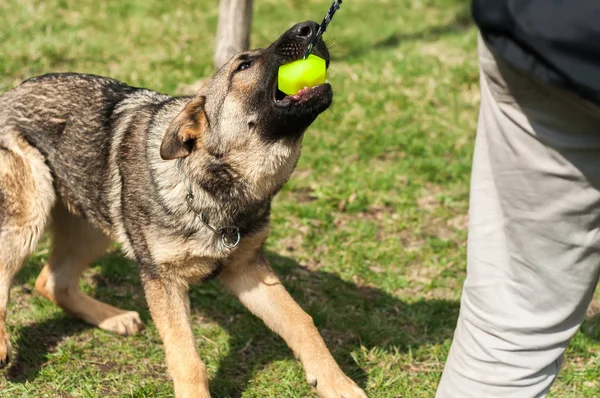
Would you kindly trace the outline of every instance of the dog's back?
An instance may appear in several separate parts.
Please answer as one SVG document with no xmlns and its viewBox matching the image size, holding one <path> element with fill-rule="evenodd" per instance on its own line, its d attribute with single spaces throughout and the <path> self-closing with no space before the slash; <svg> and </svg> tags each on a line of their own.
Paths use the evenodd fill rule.
<svg viewBox="0 0 600 398">
<path fill-rule="evenodd" d="M 109 229 L 110 221 L 107 202 L 102 196 L 109 172 L 108 166 L 113 124 L 117 122 L 114 111 L 117 106 L 138 91 L 148 91 L 132 88 L 116 80 L 91 75 L 71 74 L 51 74 L 30 79 L 0 97 L 0 269 L 14 268 L 33 250 L 50 217 L 50 212 L 58 198 L 71 212 L 81 215 L 102 229 Z"/>
<path fill-rule="evenodd" d="M 30 79 L 0 98 L 0 130 L 16 132 L 24 138 L 43 155 L 55 178 L 56 188 L 64 200 L 78 207 L 94 208 L 81 203 L 100 191 L 98 185 L 102 180 L 101 176 L 106 173 L 110 136 L 111 119 L 115 107 L 134 90 L 126 85 L 115 80 L 90 75 L 68 74 L 52 74 Z M 76 186 L 77 190 L 72 190 L 69 186 Z M 64 185 L 63 181 L 70 181 Z"/>
<path fill-rule="evenodd" d="M 136 90 L 118 81 L 108 78 L 91 75 L 66 73 L 62 74 L 49 74 L 28 79 L 12 90 L 0 96 L 0 129 L 18 125 L 20 133 L 25 136 L 38 149 L 50 155 L 50 148 L 56 148 L 66 132 L 70 138 L 78 135 L 83 140 L 101 136 L 105 129 L 117 104 Z"/>
<path fill-rule="evenodd" d="M 0 142 L 15 134 L 23 139 L 42 155 L 52 174 L 56 193 L 72 212 L 85 216 L 103 229 L 110 229 L 108 203 L 99 196 L 105 192 L 109 174 L 109 154 L 115 126 L 122 122 L 118 114 L 118 108 L 133 97 L 133 106 L 143 107 L 161 100 L 163 96 L 148 90 L 134 88 L 116 80 L 99 76 L 69 73 L 44 75 L 30 79 L 0 97 Z M 32 171 L 37 173 L 45 171 L 37 168 Z"/>
</svg>

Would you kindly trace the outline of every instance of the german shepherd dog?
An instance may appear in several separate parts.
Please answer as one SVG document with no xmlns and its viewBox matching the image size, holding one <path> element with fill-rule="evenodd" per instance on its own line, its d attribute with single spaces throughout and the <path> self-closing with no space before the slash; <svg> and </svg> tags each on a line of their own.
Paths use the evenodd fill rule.
<svg viewBox="0 0 600 398">
<path fill-rule="evenodd" d="M 265 260 L 262 246 L 268 235 L 271 200 L 290 176 L 299 158 L 303 134 L 316 117 L 330 106 L 333 94 L 329 83 L 302 90 L 297 95 L 287 96 L 277 89 L 278 67 L 301 58 L 319 26 L 314 22 L 303 22 L 292 27 L 267 48 L 240 53 L 219 70 L 195 96 L 176 98 L 102 77 L 77 74 L 52 74 L 30 79 L 0 97 L 0 364 L 7 365 L 11 350 L 5 322 L 11 281 L 27 257 L 31 254 L 48 223 L 53 231 L 52 254 L 35 282 L 35 290 L 71 314 L 108 331 L 126 335 L 138 332 L 143 325 L 137 312 L 120 310 L 87 296 L 79 288 L 79 277 L 87 266 L 106 251 L 112 240 L 119 242 L 125 254 L 137 262 L 150 312 L 163 341 L 167 364 L 177 397 L 209 397 L 207 371 L 195 348 L 190 321 L 189 284 L 217 276 L 249 310 L 283 338 L 304 366 L 307 379 L 321 397 L 366 397 L 365 393 L 344 374 L 326 347 L 311 318 L 295 303 Z M 326 45 L 320 40 L 313 51 L 330 63 Z"/>
</svg>

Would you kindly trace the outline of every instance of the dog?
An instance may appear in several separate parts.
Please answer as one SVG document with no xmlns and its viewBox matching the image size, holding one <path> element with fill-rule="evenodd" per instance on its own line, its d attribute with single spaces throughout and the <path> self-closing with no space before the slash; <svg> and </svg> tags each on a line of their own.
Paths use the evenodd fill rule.
<svg viewBox="0 0 600 398">
<path fill-rule="evenodd" d="M 307 128 L 332 103 L 333 91 L 327 82 L 290 97 L 277 89 L 278 67 L 301 58 L 318 29 L 318 24 L 310 21 L 294 25 L 267 48 L 237 54 L 192 97 L 173 97 L 142 88 L 135 88 L 110 78 L 78 74 L 53 74 L 32 78 L 0 97 L 0 364 L 7 365 L 11 349 L 5 322 L 10 284 L 26 258 L 31 254 L 48 223 L 53 234 L 52 252 L 35 283 L 35 291 L 62 307 L 65 311 L 107 331 L 125 335 L 136 333 L 143 327 L 138 313 L 118 309 L 89 297 L 79 289 L 79 276 L 92 261 L 104 254 L 112 241 L 118 241 L 127 257 L 137 262 L 150 313 L 163 341 L 167 365 L 177 397 L 209 397 L 207 371 L 195 348 L 190 321 L 189 285 L 217 276 L 248 309 L 284 339 L 304 366 L 307 380 L 321 397 L 366 397 L 365 393 L 344 374 L 328 350 L 312 320 L 289 295 L 265 259 L 262 247 L 268 235 L 271 201 L 293 172 L 300 154 L 302 138 Z M 320 39 L 313 51 L 329 63 L 329 52 Z"/>
</svg>

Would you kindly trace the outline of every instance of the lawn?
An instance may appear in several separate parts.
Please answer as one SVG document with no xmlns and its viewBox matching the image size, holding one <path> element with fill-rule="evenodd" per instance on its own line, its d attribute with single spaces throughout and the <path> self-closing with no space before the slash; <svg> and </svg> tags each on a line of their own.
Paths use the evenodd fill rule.
<svg viewBox="0 0 600 398">
<path fill-rule="evenodd" d="M 273 204 L 272 233 L 267 245 L 269 259 L 294 298 L 311 314 L 340 365 L 373 397 L 433 397 L 441 373 L 458 313 L 461 286 L 465 276 L 465 252 L 470 164 L 479 102 L 476 48 L 477 32 L 470 20 L 468 0 L 347 0 L 325 35 L 333 53 L 329 76 L 335 92 L 334 105 L 308 131 L 297 171 Z M 188 92 L 195 82 L 213 73 L 212 60 L 218 1 L 181 1 L 0 0 L 0 91 L 6 91 L 29 76 L 58 71 L 76 71 L 111 76 L 133 85 L 173 94 Z M 8 321 L 14 352 L 12 365 L 0 373 L 0 397 L 170 397 L 173 392 L 164 361 L 160 338 L 149 316 L 134 262 L 127 261 L 116 248 L 86 271 L 82 287 L 88 293 L 114 305 L 139 311 L 148 327 L 140 335 L 124 338 L 88 327 L 32 292 L 35 277 L 50 254 L 47 237 L 15 280 Z M 190 294 L 197 346 L 209 370 L 213 397 L 312 397 L 301 367 L 285 344 L 214 281 L 193 287 Z M 552 397 L 600 397 L 600 322 L 594 302 L 590 315 L 568 351 L 565 367 L 553 389 Z M 256 0 L 251 44 L 263 47 L 296 22 L 311 19 L 321 20 L 330 0 Z"/>
</svg>

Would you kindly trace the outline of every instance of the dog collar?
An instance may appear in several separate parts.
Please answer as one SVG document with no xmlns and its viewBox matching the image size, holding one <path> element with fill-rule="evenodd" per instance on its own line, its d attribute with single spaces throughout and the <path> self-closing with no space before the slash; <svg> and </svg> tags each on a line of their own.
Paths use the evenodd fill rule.
<svg viewBox="0 0 600 398">
<path fill-rule="evenodd" d="M 189 209 L 194 213 L 196 217 L 202 224 L 205 227 L 215 234 L 220 236 L 222 246 L 228 249 L 232 249 L 238 246 L 241 239 L 239 228 L 233 226 L 229 226 L 218 228 L 211 226 L 210 224 L 201 211 L 199 211 L 194 207 L 193 202 L 194 196 L 186 182 L 180 167 L 181 159 L 177 159 L 176 164 L 176 169 L 182 180 L 186 189 L 186 202 Z"/>
</svg>

